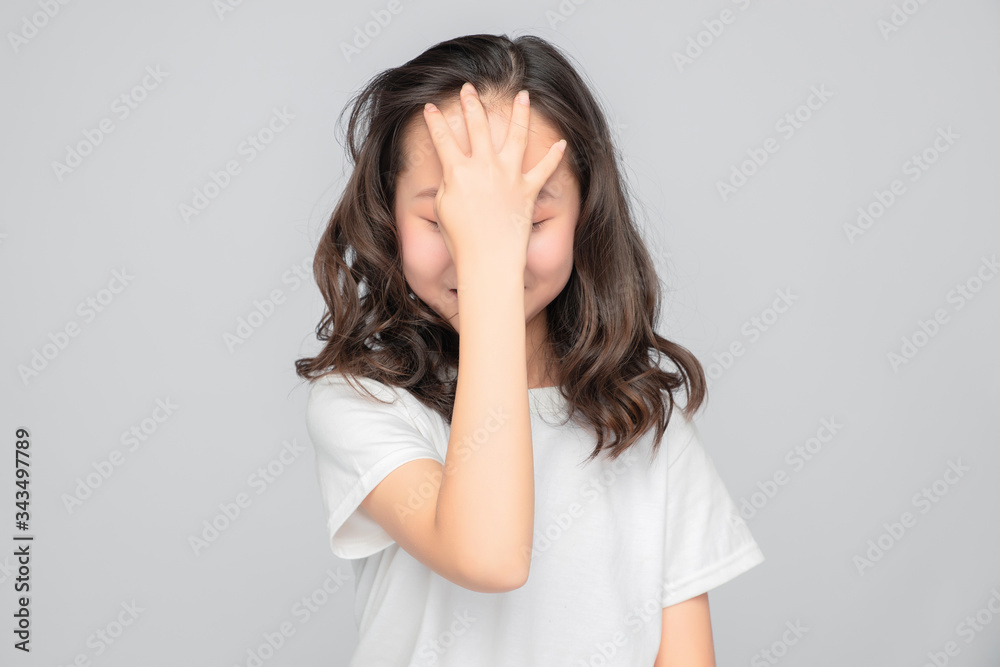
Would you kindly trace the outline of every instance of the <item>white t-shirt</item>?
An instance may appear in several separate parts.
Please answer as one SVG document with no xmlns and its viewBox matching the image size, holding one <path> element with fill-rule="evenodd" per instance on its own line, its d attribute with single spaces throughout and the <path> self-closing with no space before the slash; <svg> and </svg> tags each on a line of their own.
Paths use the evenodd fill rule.
<svg viewBox="0 0 1000 667">
<path fill-rule="evenodd" d="M 307 430 L 313 444 L 332 553 L 351 562 L 355 577 L 355 618 L 360 636 L 349 667 L 440 667 L 652 665 L 659 649 L 663 608 L 696 596 L 727 582 L 765 560 L 701 442 L 696 426 L 675 406 L 655 460 L 649 465 L 652 429 L 614 463 L 602 456 L 583 464 L 597 442 L 594 433 L 567 418 L 566 402 L 556 386 L 529 390 L 535 481 L 535 510 L 533 552 L 528 580 L 521 588 L 503 593 L 474 592 L 439 576 L 402 549 L 359 504 L 395 468 L 414 459 L 431 458 L 444 464 L 450 427 L 442 417 L 419 402 L 409 392 L 365 378 L 357 380 L 390 406 L 358 393 L 336 373 L 316 381 L 310 389 L 306 414 Z"/>
</svg>

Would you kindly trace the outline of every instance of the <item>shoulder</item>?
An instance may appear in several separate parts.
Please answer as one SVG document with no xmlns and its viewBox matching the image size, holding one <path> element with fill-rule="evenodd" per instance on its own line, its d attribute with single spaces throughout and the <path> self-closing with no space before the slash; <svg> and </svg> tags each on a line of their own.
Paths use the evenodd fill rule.
<svg viewBox="0 0 1000 667">
<path fill-rule="evenodd" d="M 349 380 L 341 373 L 331 373 L 312 381 L 306 404 L 306 424 L 311 433 L 331 428 L 363 428 L 374 420 L 403 418 L 410 422 L 409 412 L 402 399 L 403 391 L 373 379 L 364 377 L 353 377 Z"/>
<path fill-rule="evenodd" d="M 692 444 L 698 445 L 699 441 L 699 436 L 694 417 L 688 417 L 683 410 L 686 404 L 675 398 L 676 402 L 671 410 L 667 427 L 662 444 L 666 445 L 666 464 L 668 468 L 673 465 Z M 668 408 L 670 399 L 664 389 L 664 406 Z"/>
<path fill-rule="evenodd" d="M 380 433 L 385 436 L 387 431 L 417 431 L 430 438 L 443 438 L 447 442 L 446 424 L 441 416 L 424 404 L 407 389 L 390 385 L 367 377 L 353 376 L 349 379 L 337 372 L 315 379 L 312 383 L 306 403 L 306 423 L 310 432 L 337 429 L 363 432 L 366 438 Z"/>
<path fill-rule="evenodd" d="M 386 401 L 395 402 L 399 397 L 395 388 L 368 377 L 351 376 L 350 380 L 339 372 L 334 372 L 315 379 L 311 383 L 307 404 L 311 409 L 320 404 L 332 402 L 349 403 L 359 401 Z"/>
</svg>

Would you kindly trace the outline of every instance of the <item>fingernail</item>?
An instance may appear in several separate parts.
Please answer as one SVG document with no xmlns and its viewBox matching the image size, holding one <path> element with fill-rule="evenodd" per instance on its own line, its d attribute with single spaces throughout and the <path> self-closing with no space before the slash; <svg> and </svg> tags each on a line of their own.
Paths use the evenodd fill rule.
<svg viewBox="0 0 1000 667">
<path fill-rule="evenodd" d="M 523 105 L 528 105 L 529 99 L 529 94 L 527 90 L 521 90 L 516 97 L 517 102 Z"/>
<path fill-rule="evenodd" d="M 567 140 L 563 139 L 564 140 L 561 140 L 555 144 L 556 148 L 561 152 L 564 152 L 566 148 L 567 144 Z"/>
<path fill-rule="evenodd" d="M 474 86 L 471 82 L 465 82 L 463 85 L 463 91 L 466 91 L 471 93 L 475 93 L 477 92 Z"/>
<path fill-rule="evenodd" d="M 429 102 L 425 104 L 425 111 L 430 112 L 435 112 L 438 110 L 436 106 L 432 103 Z"/>
</svg>

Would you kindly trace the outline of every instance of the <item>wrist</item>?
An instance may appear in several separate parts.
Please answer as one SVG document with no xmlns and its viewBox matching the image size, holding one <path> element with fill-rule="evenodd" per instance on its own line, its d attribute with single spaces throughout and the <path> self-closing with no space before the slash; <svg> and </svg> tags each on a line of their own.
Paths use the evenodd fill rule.
<svg viewBox="0 0 1000 667">
<path fill-rule="evenodd" d="M 524 281 L 525 263 L 493 257 L 489 259 L 484 259 L 462 263 L 456 261 L 457 287 L 460 294 L 467 291 L 498 290 L 505 291 L 509 289 L 524 290 Z"/>
</svg>

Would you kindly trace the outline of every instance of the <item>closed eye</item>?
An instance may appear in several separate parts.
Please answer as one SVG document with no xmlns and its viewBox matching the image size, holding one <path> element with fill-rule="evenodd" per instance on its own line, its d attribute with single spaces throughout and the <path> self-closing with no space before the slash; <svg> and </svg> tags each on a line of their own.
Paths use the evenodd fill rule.
<svg viewBox="0 0 1000 667">
<path fill-rule="evenodd" d="M 551 219 L 544 219 L 546 220 L 539 221 L 532 224 L 533 231 L 541 228 L 544 223 Z M 436 230 L 440 227 L 435 221 L 424 218 L 431 228 Z"/>
</svg>

